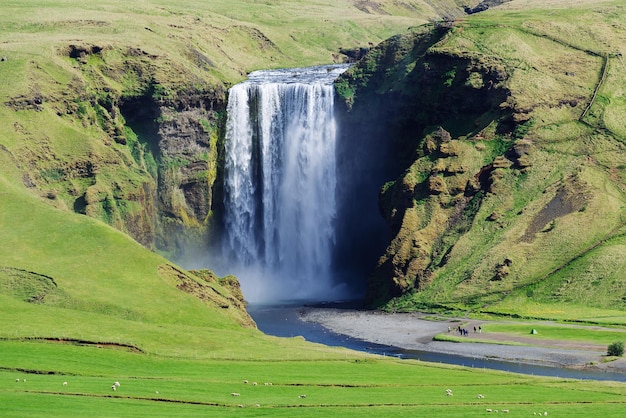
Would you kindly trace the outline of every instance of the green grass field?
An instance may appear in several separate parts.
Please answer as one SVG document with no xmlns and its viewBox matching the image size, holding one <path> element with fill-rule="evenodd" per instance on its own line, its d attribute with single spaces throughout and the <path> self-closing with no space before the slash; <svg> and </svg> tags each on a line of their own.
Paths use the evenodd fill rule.
<svg viewBox="0 0 626 418">
<path fill-rule="evenodd" d="M 624 384 L 541 378 L 390 359 L 361 355 L 351 358 L 312 359 L 263 361 L 178 359 L 99 348 L 45 343 L 1 341 L 3 369 L 0 373 L 0 412 L 4 416 L 62 416 L 73 410 L 92 416 L 165 416 L 169 415 L 240 416 L 316 416 L 323 413 L 338 416 L 412 416 L 424 414 L 459 417 L 484 415 L 487 409 L 508 409 L 513 416 L 524 416 L 539 411 L 555 415 L 582 416 L 591 412 L 616 417 L 624 409 Z M 121 386 L 114 392 L 110 386 L 117 381 Z M 446 396 L 446 389 L 452 389 L 453 396 Z"/>
<path fill-rule="evenodd" d="M 488 325 L 483 328 L 484 332 L 502 333 L 523 336 L 528 336 L 533 329 L 537 331 L 537 335 L 532 335 L 532 338 L 584 342 L 588 342 L 596 344 L 607 345 L 615 341 L 622 340 L 626 340 L 626 331 L 617 329 L 613 331 L 607 330 L 599 330 L 574 326 L 558 325 L 560 326 L 537 323 L 513 324 L 492 324 Z"/>
<path fill-rule="evenodd" d="M 434 338 L 439 341 L 470 342 L 516 345 L 526 345 L 549 346 L 557 344 L 568 343 L 575 345 L 585 345 L 605 352 L 608 345 L 617 341 L 626 341 L 626 330 L 621 326 L 609 327 L 605 326 L 559 323 L 543 321 L 526 321 L 522 320 L 512 321 L 501 321 L 501 318 L 495 318 L 495 322 L 488 322 L 481 324 L 482 330 L 480 334 L 471 334 L 471 338 L 463 337 L 452 334 L 439 334 Z M 534 329 L 535 333 L 531 333 Z"/>
</svg>

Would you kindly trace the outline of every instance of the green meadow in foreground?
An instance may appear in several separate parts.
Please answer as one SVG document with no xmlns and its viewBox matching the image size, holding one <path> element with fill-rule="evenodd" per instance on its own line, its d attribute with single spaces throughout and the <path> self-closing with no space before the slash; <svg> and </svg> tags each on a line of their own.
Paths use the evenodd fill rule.
<svg viewBox="0 0 626 418">
<path fill-rule="evenodd" d="M 0 373 L 0 413 L 4 416 L 65 416 L 72 410 L 91 416 L 180 416 L 193 415 L 218 416 L 317 416 L 321 414 L 336 416 L 448 416 L 457 417 L 482 416 L 489 410 L 510 411 L 511 416 L 525 416 L 540 412 L 555 416 L 620 416 L 626 406 L 624 384 L 535 377 L 393 359 L 348 353 L 318 353 L 305 360 L 306 349 L 302 350 L 300 359 L 258 361 L 232 360 L 200 360 L 164 357 L 109 348 L 83 347 L 70 344 L 2 341 L 0 345 L 3 367 Z M 121 385 L 114 391 L 112 387 L 116 381 Z"/>
<path fill-rule="evenodd" d="M 125 199 L 123 192 L 140 190 L 154 179 L 148 149 L 129 148 L 135 136 L 128 134 L 129 146 L 110 140 L 104 128 L 121 128 L 108 124 L 103 109 L 110 97 L 134 98 L 143 81 L 132 77 L 149 70 L 155 100 L 186 91 L 205 93 L 215 83 L 236 83 L 251 69 L 331 63 L 340 48 L 364 46 L 472 3 L 460 1 L 414 1 L 407 7 L 396 1 L 363 2 L 333 1 L 164 1 L 6 1 L 0 15 L 0 55 L 9 57 L 0 63 L 0 104 L 0 124 L 0 417 L 36 416 L 426 416 L 469 417 L 507 411 L 512 416 L 583 416 L 622 417 L 626 408 L 626 384 L 545 378 L 387 358 L 307 342 L 300 338 L 274 338 L 257 331 L 230 281 L 187 271 L 112 227 L 125 215 L 144 212 L 137 200 Z M 582 319 L 619 326 L 625 323 L 623 311 L 558 304 L 551 297 L 550 282 L 543 286 L 507 288 L 507 295 L 490 313 L 519 314 L 554 319 Z M 601 90 L 607 111 L 590 114 L 624 136 L 623 109 L 618 102 L 620 95 Z M 122 203 L 116 212 L 77 214 L 73 205 L 82 194 L 106 206 L 115 197 Z M 559 330 L 558 338 L 607 343 L 614 335 Z M 103 53 L 71 58 L 64 49 L 71 43 L 106 46 Z M 480 46 L 481 27 L 474 25 L 450 44 L 455 48 L 467 43 Z M 542 133 L 562 123 L 561 113 L 547 114 Z M 609 203 L 620 207 L 624 193 L 611 185 Z M 528 16 L 515 10 L 508 15 L 510 25 L 522 25 Z M 586 261 L 585 255 L 554 274 L 556 278 Z M 525 323 L 517 328 L 490 328 L 495 333 L 525 332 Z M 621 87 L 615 66 L 611 68 L 608 86 Z M 80 177 L 86 161 L 94 163 L 92 177 Z M 607 146 L 597 158 L 610 163 L 613 149 Z M 592 75 L 601 58 L 586 58 Z M 541 335 L 558 332 L 555 326 L 538 327 Z M 562 151 L 557 140 L 548 162 Z M 623 229 L 610 238 L 621 244 Z M 543 183 L 536 181 L 533 193 L 540 194 Z M 43 106 L 25 99 L 43 97 Z M 519 209 L 520 202 L 508 202 L 505 207 Z M 593 80 L 579 88 L 587 94 Z M 620 65 L 622 59 L 614 56 L 611 64 Z M 124 65 L 137 66 L 135 74 Z M 535 57 L 538 66 L 546 57 Z M 575 287 L 568 296 L 581 293 Z"/>
</svg>

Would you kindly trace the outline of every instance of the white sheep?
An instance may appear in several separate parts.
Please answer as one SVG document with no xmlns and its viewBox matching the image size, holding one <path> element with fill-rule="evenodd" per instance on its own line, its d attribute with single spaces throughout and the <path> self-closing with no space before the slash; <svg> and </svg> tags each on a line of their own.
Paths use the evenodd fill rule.
<svg viewBox="0 0 626 418">
<path fill-rule="evenodd" d="M 112 385 L 111 388 L 113 391 L 116 391 L 117 387 L 114 385 Z"/>
<path fill-rule="evenodd" d="M 114 381 L 114 386 L 119 387 L 120 387 L 120 384 L 117 380 L 115 383 Z"/>
<path fill-rule="evenodd" d="M 18 378 L 17 377 L 16 382 L 20 382 L 20 379 Z"/>
<path fill-rule="evenodd" d="M 62 384 L 63 386 L 67 386 L 68 384 L 67 380 L 66 382 L 65 380 Z"/>
<path fill-rule="evenodd" d="M 307 397 L 306 394 L 303 394 L 299 395 L 299 398 L 306 398 Z"/>
<path fill-rule="evenodd" d="M 491 408 L 487 408 L 486 411 L 487 412 L 492 412 L 492 409 Z"/>
<path fill-rule="evenodd" d="M 483 399 L 484 397 L 484 395 L 480 394 L 478 394 L 477 397 L 479 399 Z"/>
<path fill-rule="evenodd" d="M 507 409 L 502 409 L 502 411 L 500 412 L 505 413 L 509 413 L 509 410 Z"/>
<path fill-rule="evenodd" d="M 240 393 L 233 392 L 232 394 L 231 392 L 231 396 L 240 396 Z"/>
<path fill-rule="evenodd" d="M 243 380 L 244 385 L 245 384 L 248 384 L 250 382 L 247 380 Z"/>
<path fill-rule="evenodd" d="M 257 386 L 257 382 L 252 382 L 253 387 L 254 386 Z"/>
</svg>

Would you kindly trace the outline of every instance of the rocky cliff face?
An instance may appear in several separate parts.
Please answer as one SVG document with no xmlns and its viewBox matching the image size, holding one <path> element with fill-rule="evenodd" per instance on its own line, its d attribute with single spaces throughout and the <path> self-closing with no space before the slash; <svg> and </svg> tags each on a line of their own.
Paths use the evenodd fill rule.
<svg viewBox="0 0 626 418">
<path fill-rule="evenodd" d="M 551 52 L 539 61 L 532 61 L 541 52 L 533 42 L 542 37 L 520 30 L 514 44 L 501 43 L 498 54 L 484 45 L 485 27 L 466 25 L 462 22 L 445 22 L 392 38 L 372 50 L 337 81 L 337 89 L 345 104 L 341 159 L 346 168 L 343 179 L 361 191 L 379 187 L 379 210 L 387 224 L 390 238 L 367 282 L 366 301 L 370 306 L 403 309 L 480 305 L 503 301 L 510 295 L 550 294 L 552 288 L 560 288 L 560 297 L 576 299 L 574 279 L 561 276 L 564 268 L 578 269 L 591 262 L 585 272 L 594 271 L 591 252 L 604 245 L 616 249 L 604 237 L 616 237 L 623 226 L 617 206 L 600 204 L 610 199 L 598 181 L 620 188 L 621 180 L 610 174 L 618 171 L 624 154 L 614 154 L 602 169 L 583 155 L 604 147 L 607 141 L 622 150 L 619 139 L 608 135 L 587 149 L 587 138 L 598 138 L 594 125 L 579 121 L 584 115 L 585 91 L 577 73 L 600 73 L 602 66 L 591 51 L 577 50 L 554 41 Z M 356 195 L 347 195 L 343 203 L 343 221 L 348 224 L 366 208 Z M 578 72 L 559 66 L 559 53 L 576 55 Z M 353 227 L 357 249 L 362 241 L 382 239 Z M 505 39 L 511 29 L 494 26 L 489 39 Z M 581 222 L 594 226 L 594 216 L 606 216 L 610 221 L 598 228 L 580 228 Z M 554 149 L 555 137 L 579 150 L 574 153 Z M 541 90 L 531 87 L 541 79 Z M 577 137 L 569 129 L 577 129 Z"/>
<path fill-rule="evenodd" d="M 445 42 L 448 28 L 441 27 L 428 31 L 423 30 L 393 38 L 377 47 L 339 80 L 337 86 L 347 105 L 347 132 L 354 133 L 343 138 L 347 149 L 365 145 L 364 155 L 370 154 L 360 164 L 382 164 L 378 175 L 389 180 L 380 191 L 379 208 L 389 227 L 393 238 L 369 279 L 366 299 L 369 304 L 374 305 L 427 285 L 433 267 L 442 262 L 451 243 L 450 233 L 468 228 L 481 197 L 490 187 L 479 178 L 488 177 L 493 169 L 484 165 L 484 159 L 494 158 L 477 143 L 457 140 L 479 131 L 490 123 L 496 123 L 500 131 L 510 133 L 512 126 L 507 123 L 513 112 L 502 105 L 509 94 L 503 83 L 509 78 L 505 67 L 497 60 L 468 55 L 447 55 L 437 50 L 437 45 Z M 381 154 L 386 161 L 380 162 Z"/>
<path fill-rule="evenodd" d="M 217 92 L 195 93 L 190 96 L 185 96 L 175 101 L 166 101 L 154 104 L 154 114 L 145 120 L 127 107 L 125 114 L 136 115 L 130 125 L 151 126 L 153 132 L 146 134 L 157 163 L 156 177 L 157 183 L 156 197 L 157 217 L 156 221 L 155 246 L 178 260 L 182 257 L 189 258 L 206 253 L 213 217 L 214 189 L 218 171 L 217 167 L 220 119 L 225 107 L 225 92 L 221 90 Z"/>
<path fill-rule="evenodd" d="M 45 97 L 33 91 L 33 97 L 14 98 L 8 105 L 17 111 L 26 110 L 43 111 L 46 106 L 56 111 L 56 118 L 49 126 L 67 126 L 66 132 L 44 135 L 38 140 L 36 129 L 16 123 L 16 132 L 28 141 L 18 160 L 23 164 L 24 182 L 59 207 L 97 218 L 127 233 L 148 248 L 157 249 L 174 259 L 193 256 L 185 250 L 193 247 L 201 251 L 208 245 L 210 228 L 212 224 L 213 191 L 216 178 L 220 119 L 225 107 L 225 88 L 219 83 L 203 80 L 162 56 L 155 56 L 134 48 L 123 49 L 87 44 L 73 45 L 58 50 L 58 55 L 75 73 L 70 89 L 64 89 L 58 81 Z M 50 77 L 43 68 L 34 68 L 42 83 Z M 179 79 L 171 80 L 169 70 L 177 73 Z M 76 144 L 73 150 L 66 149 L 70 143 Z"/>
</svg>

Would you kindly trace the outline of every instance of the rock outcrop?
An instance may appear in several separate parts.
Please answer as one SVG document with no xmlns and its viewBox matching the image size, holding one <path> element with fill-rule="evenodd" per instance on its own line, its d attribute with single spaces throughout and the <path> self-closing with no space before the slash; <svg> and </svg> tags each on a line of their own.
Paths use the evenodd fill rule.
<svg viewBox="0 0 626 418">
<path fill-rule="evenodd" d="M 338 81 L 337 86 L 347 105 L 345 119 L 351 128 L 345 130 L 356 134 L 344 138 L 349 147 L 363 146 L 363 138 L 375 137 L 376 156 L 387 155 L 388 167 L 380 174 L 398 177 L 381 188 L 380 209 L 390 228 L 393 238 L 368 282 L 366 303 L 375 306 L 412 289 L 421 289 L 429 283 L 432 270 L 444 261 L 454 237 L 468 227 L 483 194 L 488 191 L 488 185 L 481 182 L 482 169 L 491 172 L 482 163 L 485 158 L 489 159 L 476 141 L 459 141 L 460 136 L 466 137 L 499 119 L 505 120 L 511 110 L 501 106 L 509 94 L 504 85 L 508 75 L 504 65 L 496 60 L 468 55 L 448 55 L 440 52 L 434 47 L 445 40 L 448 28 L 440 27 L 430 31 L 423 30 L 392 38 L 374 49 Z M 450 125 L 451 119 L 456 123 L 454 135 L 441 125 Z"/>
<path fill-rule="evenodd" d="M 597 254 L 622 251 L 619 240 L 624 214 L 612 197 L 620 195 L 606 190 L 624 190 L 619 175 L 623 153 L 590 157 L 598 149 L 624 149 L 616 135 L 605 131 L 605 125 L 584 120 L 585 95 L 594 89 L 581 78 L 575 80 L 586 88 L 579 89 L 572 80 L 577 72 L 562 66 L 561 56 L 576 56 L 578 72 L 599 73 L 603 70 L 594 52 L 583 50 L 520 28 L 501 26 L 488 27 L 490 39 L 503 39 L 501 43 L 484 44 L 485 27 L 458 21 L 445 21 L 392 38 L 374 48 L 336 82 L 337 90 L 345 105 L 340 146 L 343 187 L 373 194 L 375 184 L 380 187 L 379 209 L 388 226 L 387 246 L 369 275 L 365 299 L 368 306 L 390 309 L 469 309 L 533 295 L 548 303 L 557 300 L 580 300 L 579 288 L 594 293 L 584 277 L 591 276 L 598 289 L 610 282 L 596 265 Z M 356 194 L 344 194 L 340 219 L 354 235 L 343 246 L 361 251 L 364 242 L 382 239 L 366 228 L 349 227 L 352 220 L 362 218 L 367 206 Z M 603 307 L 611 300 L 619 305 L 624 302 L 619 292 L 607 300 L 586 299 L 583 304 Z M 550 43 L 550 56 L 537 60 L 544 42 Z M 603 258 L 614 269 L 620 270 L 616 262 Z M 531 87 L 541 78 L 541 89 Z"/>
</svg>

